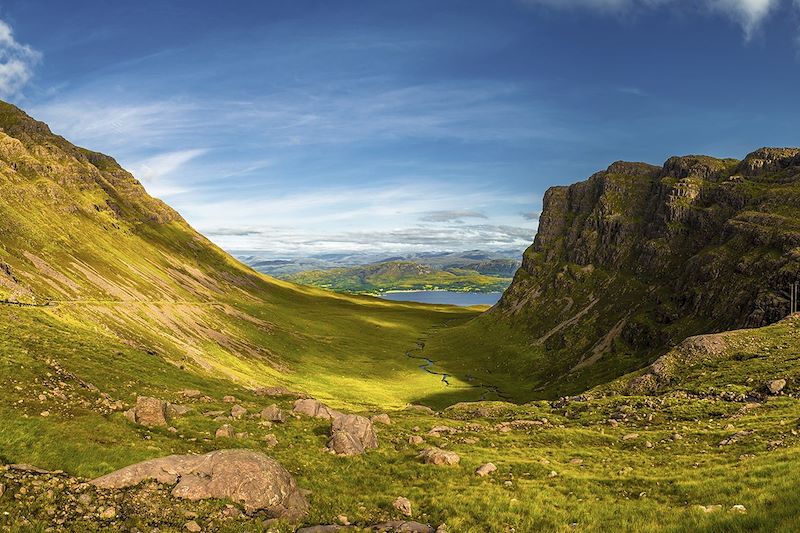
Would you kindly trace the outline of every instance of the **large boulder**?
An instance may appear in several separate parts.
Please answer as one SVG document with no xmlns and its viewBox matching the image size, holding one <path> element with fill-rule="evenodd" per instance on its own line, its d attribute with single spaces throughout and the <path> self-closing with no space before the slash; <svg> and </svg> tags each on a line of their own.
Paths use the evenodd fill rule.
<svg viewBox="0 0 800 533">
<path fill-rule="evenodd" d="M 154 480 L 161 484 L 175 485 L 172 491 L 173 496 L 194 501 L 205 499 L 226 499 L 243 504 L 248 512 L 264 511 L 274 518 L 298 519 L 306 514 L 308 505 L 302 492 L 289 472 L 274 460 L 259 451 L 234 450 L 219 450 L 203 455 L 175 455 L 138 463 L 93 480 L 91 484 L 104 489 L 121 489 L 134 486 L 146 480 Z"/>
<path fill-rule="evenodd" d="M 262 410 L 260 414 L 261 419 L 265 421 L 280 423 L 285 422 L 285 417 L 284 412 L 275 404 L 273 404 L 268 407 Z"/>
<path fill-rule="evenodd" d="M 372 422 L 368 419 L 362 416 L 349 414 L 341 414 L 332 420 L 331 431 L 331 438 L 328 445 L 329 449 L 340 455 L 345 455 L 349 456 L 362 454 L 368 449 L 377 448 L 378 444 L 377 439 Z"/>
<path fill-rule="evenodd" d="M 341 413 L 332 409 L 315 399 L 300 399 L 294 402 L 293 412 L 313 417 L 332 420 L 342 415 Z"/>
<path fill-rule="evenodd" d="M 135 423 L 149 427 L 165 427 L 169 425 L 168 409 L 169 405 L 167 402 L 151 397 L 137 396 L 136 405 L 131 409 L 125 412 L 125 416 L 130 420 Z"/>
<path fill-rule="evenodd" d="M 426 448 L 419 453 L 418 457 L 422 459 L 425 464 L 442 465 L 457 465 L 460 461 L 460 456 L 454 452 L 433 447 L 431 448 Z"/>
</svg>

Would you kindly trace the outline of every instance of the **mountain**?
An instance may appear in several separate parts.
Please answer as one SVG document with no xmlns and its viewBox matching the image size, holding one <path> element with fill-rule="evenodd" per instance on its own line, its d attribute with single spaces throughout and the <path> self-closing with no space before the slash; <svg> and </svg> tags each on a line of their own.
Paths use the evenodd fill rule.
<svg viewBox="0 0 800 533">
<path fill-rule="evenodd" d="M 498 304 L 485 316 L 437 340 L 448 348 L 431 347 L 433 357 L 440 353 L 445 359 L 454 342 L 467 352 L 496 367 L 508 389 L 523 397 L 572 394 L 645 365 L 690 335 L 771 324 L 789 314 L 789 287 L 800 278 L 800 149 L 763 148 L 748 155 L 741 161 L 700 156 L 673 157 L 660 167 L 639 163 L 618 162 L 578 184 L 550 188 L 546 193 L 538 233 L 512 283 Z M 493 346 L 490 339 L 504 338 L 502 346 Z M 450 367 L 455 374 L 461 369 L 455 360 Z"/>
<path fill-rule="evenodd" d="M 299 272 L 285 277 L 289 281 L 300 284 L 332 289 L 341 292 L 362 293 L 371 294 L 394 290 L 445 290 L 475 292 L 501 292 L 506 289 L 511 281 L 510 277 L 500 277 L 495 273 L 509 270 L 509 262 L 513 266 L 517 262 L 506 260 L 489 260 L 475 264 L 474 268 L 464 267 L 434 268 L 427 265 L 411 261 L 392 260 L 347 268 L 340 268 Z M 485 274 L 477 269 L 490 273 Z"/>
<path fill-rule="evenodd" d="M 645 165 L 631 175 L 613 171 L 548 196 L 545 227 L 500 305 L 484 315 L 460 308 L 403 304 L 303 287 L 257 273 L 217 248 L 107 156 L 76 147 L 11 105 L 0 105 L 0 529 L 10 531 L 283 531 L 332 531 L 349 522 L 360 530 L 469 532 L 606 530 L 664 531 L 793 531 L 800 502 L 797 379 L 798 316 L 762 328 L 690 338 L 668 348 L 683 332 L 770 321 L 786 309 L 779 287 L 793 272 L 792 229 L 796 223 L 795 156 L 718 163 L 718 173 L 696 180 L 701 192 L 689 202 L 685 214 L 659 228 L 657 190 L 676 179 Z M 568 382 L 563 371 L 577 365 L 593 338 L 603 339 L 628 312 L 630 316 L 597 361 L 582 368 L 582 382 Z M 626 326 L 664 315 L 670 319 L 625 340 Z M 562 383 L 583 395 L 555 400 Z M 652 249 L 652 264 L 639 267 L 635 254 Z M 554 400 L 514 404 L 497 399 L 527 400 L 539 394 Z M 360 446 L 358 457 L 330 452 Z M 739 293 L 756 295 L 756 303 L 747 306 Z M 724 304 L 741 300 L 743 308 L 725 310 Z M 652 344 L 637 341 L 663 330 Z"/>
<path fill-rule="evenodd" d="M 520 264 L 520 250 L 509 250 L 487 251 L 474 250 L 463 252 L 424 252 L 389 255 L 378 253 L 364 253 L 366 252 L 316 254 L 306 257 L 280 257 L 268 251 L 238 251 L 233 253 L 237 258 L 260 272 L 283 279 L 289 279 L 292 275 L 302 272 L 366 266 L 380 263 L 401 262 L 415 263 L 438 270 L 446 270 L 459 269 L 472 270 L 484 275 L 511 278 Z"/>
</svg>

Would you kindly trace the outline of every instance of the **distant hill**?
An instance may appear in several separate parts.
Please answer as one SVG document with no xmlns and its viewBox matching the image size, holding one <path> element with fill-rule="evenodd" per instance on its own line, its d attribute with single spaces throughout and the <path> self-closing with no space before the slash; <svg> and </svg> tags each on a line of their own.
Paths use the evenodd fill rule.
<svg viewBox="0 0 800 533">
<path fill-rule="evenodd" d="M 391 261 L 347 268 L 337 268 L 326 270 L 315 270 L 288 275 L 284 278 L 295 283 L 331 289 L 342 292 L 374 294 L 394 290 L 445 290 L 471 292 L 499 292 L 505 290 L 511 282 L 510 270 L 516 267 L 516 262 L 509 260 L 491 260 L 475 264 L 471 268 L 449 267 L 440 269 L 413 261 Z"/>
</svg>

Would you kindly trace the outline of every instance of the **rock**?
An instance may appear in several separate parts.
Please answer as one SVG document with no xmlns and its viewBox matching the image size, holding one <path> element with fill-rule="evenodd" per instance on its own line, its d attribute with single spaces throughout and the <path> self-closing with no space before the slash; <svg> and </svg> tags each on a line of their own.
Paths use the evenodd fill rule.
<svg viewBox="0 0 800 533">
<path fill-rule="evenodd" d="M 4 485 L 0 483 L 0 497 L 2 497 L 5 491 L 5 485 Z"/>
<path fill-rule="evenodd" d="M 579 458 L 574 458 L 569 461 L 569 464 L 574 465 L 581 465 L 583 462 L 583 460 Z"/>
<path fill-rule="evenodd" d="M 274 434 L 266 434 L 262 439 L 268 447 L 273 447 L 279 444 L 278 440 Z"/>
<path fill-rule="evenodd" d="M 443 433 L 448 434 L 454 434 L 459 432 L 459 429 L 447 426 L 443 426 L 434 426 L 428 433 L 428 435 L 433 436 L 439 436 Z"/>
<path fill-rule="evenodd" d="M 747 513 L 747 510 L 745 506 L 740 504 L 736 504 L 738 505 L 734 505 L 730 508 L 730 512 L 733 512 L 742 514 Z"/>
<path fill-rule="evenodd" d="M 358 415 L 342 415 L 332 420 L 331 431 L 331 438 L 328 444 L 329 449 L 340 455 L 346 455 L 348 456 L 359 455 L 370 449 L 378 447 L 377 437 L 372 424 L 369 419 Z"/>
<path fill-rule="evenodd" d="M 766 385 L 767 389 L 770 394 L 775 395 L 779 394 L 785 387 L 788 382 L 784 379 L 780 379 L 776 380 L 769 381 Z"/>
<path fill-rule="evenodd" d="M 101 519 L 106 520 L 111 520 L 115 518 L 116 516 L 116 509 L 112 507 L 109 507 L 102 511 L 99 515 Z"/>
<path fill-rule="evenodd" d="M 720 511 L 723 507 L 720 505 L 707 505 L 709 506 L 698 505 L 696 508 L 704 513 L 708 514 Z"/>
<path fill-rule="evenodd" d="M 413 445 L 418 445 L 424 443 L 424 439 L 421 436 L 413 435 L 411 437 L 410 435 L 408 442 Z"/>
<path fill-rule="evenodd" d="M 370 417 L 370 421 L 374 423 L 378 423 L 386 425 L 391 425 L 392 423 L 390 418 L 388 414 L 383 413 L 383 414 L 374 415 Z"/>
<path fill-rule="evenodd" d="M 431 526 L 417 522 L 409 521 L 389 521 L 391 522 L 386 522 L 372 526 L 372 529 L 377 532 L 396 532 L 419 533 L 435 533 L 435 530 Z"/>
<path fill-rule="evenodd" d="M 338 525 L 318 525 L 299 529 L 296 533 L 334 533 L 342 530 L 342 526 Z"/>
<path fill-rule="evenodd" d="M 44 417 L 48 417 L 50 416 L 50 412 L 46 410 L 40 413 L 40 416 Z"/>
<path fill-rule="evenodd" d="M 133 422 L 148 427 L 168 427 L 168 422 L 167 403 L 161 400 L 150 397 L 138 396 L 134 407 L 125 413 L 126 417 Z"/>
<path fill-rule="evenodd" d="M 242 504 L 248 512 L 264 511 L 272 517 L 294 519 L 304 516 L 308 508 L 305 498 L 291 475 L 277 462 L 262 453 L 248 450 L 219 450 L 203 455 L 176 455 L 147 461 L 132 465 L 91 481 L 94 486 L 105 489 L 119 489 L 131 487 L 143 481 L 151 479 L 163 484 L 174 485 L 173 496 L 194 501 L 211 498 L 226 499 Z"/>
<path fill-rule="evenodd" d="M 433 414 L 436 412 L 429 407 L 421 405 L 412 404 L 404 408 L 408 411 L 411 411 L 420 413 L 429 414 Z"/>
<path fill-rule="evenodd" d="M 418 457 L 422 459 L 425 464 L 442 465 L 457 465 L 460 461 L 460 456 L 454 452 L 440 449 L 438 448 L 426 448 L 419 453 Z"/>
<path fill-rule="evenodd" d="M 234 429 L 231 425 L 226 424 L 217 429 L 215 436 L 217 438 L 233 438 L 235 434 Z"/>
<path fill-rule="evenodd" d="M 497 467 L 492 463 L 487 463 L 478 467 L 475 472 L 477 476 L 484 477 L 489 475 L 497 470 Z"/>
<path fill-rule="evenodd" d="M 192 520 L 190 521 L 185 523 L 184 528 L 188 531 L 192 533 L 198 533 L 202 531 L 202 529 L 196 521 Z"/>
<path fill-rule="evenodd" d="M 635 433 L 630 433 L 623 436 L 622 440 L 625 441 L 634 440 L 639 438 L 639 434 Z"/>
<path fill-rule="evenodd" d="M 167 404 L 167 413 L 169 418 L 173 418 L 186 415 L 192 411 L 191 407 L 178 404 Z"/>
<path fill-rule="evenodd" d="M 222 401 L 225 403 L 236 403 L 237 401 L 237 399 L 233 396 L 227 395 L 223 397 Z"/>
<path fill-rule="evenodd" d="M 246 409 L 240 405 L 236 404 L 238 405 L 234 405 L 231 409 L 231 417 L 235 419 L 240 419 L 244 417 L 247 413 L 247 409 Z"/>
<path fill-rule="evenodd" d="M 337 521 L 341 524 L 345 526 L 351 525 L 350 524 L 348 517 L 344 515 L 338 515 L 337 517 Z"/>
<path fill-rule="evenodd" d="M 399 497 L 394 500 L 392 506 L 397 510 L 406 516 L 412 516 L 412 506 L 411 501 L 404 497 Z"/>
<path fill-rule="evenodd" d="M 320 418 L 332 420 L 342 415 L 341 414 L 315 399 L 300 399 L 294 402 L 293 412 L 317 418 Z"/>
<path fill-rule="evenodd" d="M 281 423 L 285 422 L 285 413 L 276 405 L 274 404 L 262 410 L 260 414 L 261 419 L 267 421 L 272 422 Z"/>
<path fill-rule="evenodd" d="M 266 387 L 254 389 L 253 393 L 259 396 L 278 397 L 285 397 L 302 398 L 307 397 L 302 393 L 292 391 L 286 388 L 281 386 L 275 387 Z"/>
<path fill-rule="evenodd" d="M 199 398 L 203 396 L 203 394 L 201 391 L 194 389 L 186 389 L 178 392 L 178 396 L 179 395 L 185 398 Z"/>
<path fill-rule="evenodd" d="M 683 440 L 683 436 L 678 433 L 675 433 L 670 436 L 670 439 L 673 441 Z"/>
</svg>

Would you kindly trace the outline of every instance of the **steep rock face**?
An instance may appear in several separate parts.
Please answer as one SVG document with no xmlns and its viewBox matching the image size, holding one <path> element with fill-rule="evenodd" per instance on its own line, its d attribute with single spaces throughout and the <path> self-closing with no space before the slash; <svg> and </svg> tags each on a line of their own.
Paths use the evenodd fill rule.
<svg viewBox="0 0 800 533">
<path fill-rule="evenodd" d="M 783 318 L 789 311 L 788 284 L 800 278 L 800 149 L 762 149 L 750 154 L 742 162 L 701 156 L 673 157 L 660 168 L 644 164 L 618 162 L 578 184 L 551 188 L 545 195 L 539 230 L 510 288 L 490 314 L 528 332 L 538 345 L 575 372 L 617 357 L 616 366 L 621 370 L 647 362 L 689 335 L 769 324 Z"/>
</svg>

